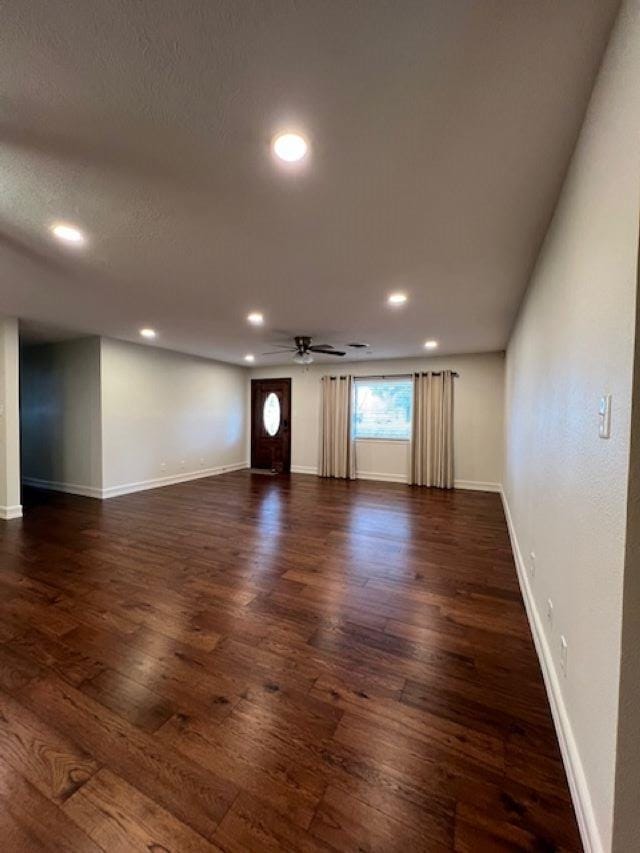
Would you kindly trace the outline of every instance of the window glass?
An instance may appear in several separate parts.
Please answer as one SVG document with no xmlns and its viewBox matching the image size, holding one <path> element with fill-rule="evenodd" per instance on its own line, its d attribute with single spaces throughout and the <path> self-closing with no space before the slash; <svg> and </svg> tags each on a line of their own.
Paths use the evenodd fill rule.
<svg viewBox="0 0 640 853">
<path fill-rule="evenodd" d="M 264 402 L 263 413 L 263 421 L 266 432 L 272 437 L 276 435 L 280 427 L 281 413 L 280 405 L 278 397 L 274 392 L 270 392 Z"/>
<path fill-rule="evenodd" d="M 376 438 L 406 440 L 410 439 L 411 431 L 412 383 L 411 379 L 356 379 L 355 384 L 354 438 Z"/>
</svg>

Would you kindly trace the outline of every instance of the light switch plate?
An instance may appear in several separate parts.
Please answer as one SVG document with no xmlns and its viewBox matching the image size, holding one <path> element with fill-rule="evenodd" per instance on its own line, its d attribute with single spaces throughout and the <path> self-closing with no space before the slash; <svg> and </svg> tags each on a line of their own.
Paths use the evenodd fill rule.
<svg viewBox="0 0 640 853">
<path fill-rule="evenodd" d="M 607 394 L 602 396 L 599 401 L 599 407 L 598 411 L 599 417 L 599 437 L 605 439 L 610 438 L 611 430 L 611 395 Z"/>
</svg>

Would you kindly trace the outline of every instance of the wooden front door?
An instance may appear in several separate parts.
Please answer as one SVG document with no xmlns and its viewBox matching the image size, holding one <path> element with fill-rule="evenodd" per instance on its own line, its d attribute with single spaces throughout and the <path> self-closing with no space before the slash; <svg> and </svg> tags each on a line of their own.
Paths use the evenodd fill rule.
<svg viewBox="0 0 640 853">
<path fill-rule="evenodd" d="M 291 411 L 291 379 L 254 379 L 251 384 L 252 394 L 251 425 L 251 467 L 287 473 L 290 471 L 291 445 L 290 417 Z"/>
</svg>

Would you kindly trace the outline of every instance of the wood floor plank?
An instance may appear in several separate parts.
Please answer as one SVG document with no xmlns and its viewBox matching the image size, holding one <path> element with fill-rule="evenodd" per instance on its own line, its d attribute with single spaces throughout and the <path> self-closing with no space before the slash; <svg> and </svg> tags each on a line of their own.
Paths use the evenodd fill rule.
<svg viewBox="0 0 640 853">
<path fill-rule="evenodd" d="M 361 690 L 350 690 L 343 685 L 325 678 L 316 682 L 311 694 L 334 704 L 344 710 L 370 720 L 372 724 L 382 727 L 387 731 L 397 730 L 404 735 L 408 734 L 430 746 L 437 746 L 446 751 L 456 752 L 497 769 L 504 769 L 504 745 L 501 739 L 476 732 L 440 716 L 419 711 L 390 697 L 374 697 Z"/>
<path fill-rule="evenodd" d="M 219 718 L 227 715 L 246 687 L 246 683 L 223 675 L 213 670 L 208 673 L 204 666 L 204 659 L 197 655 L 197 650 L 158 632 L 151 632 L 144 635 L 124 636 L 110 630 L 82 626 L 65 637 L 65 643 L 79 652 L 84 650 L 103 663 L 105 668 L 110 668 L 164 698 L 179 710 L 203 709 Z"/>
<path fill-rule="evenodd" d="M 42 674 L 42 668 L 34 661 L 14 649 L 8 644 L 0 645 L 0 688 L 6 691 L 10 694 L 24 686 L 32 679 Z"/>
<path fill-rule="evenodd" d="M 534 853 L 538 851 L 554 850 L 555 846 L 542 838 L 537 838 L 529 832 L 510 823 L 506 823 L 493 820 L 491 815 L 467 806 L 462 806 L 457 809 L 454 848 L 457 853 L 478 853 L 478 851 L 510 851 L 530 851 Z"/>
<path fill-rule="evenodd" d="M 27 827 L 22 826 L 12 813 L 0 803 L 0 838 L 5 847 L 15 853 L 38 853 L 46 850 L 45 845 L 32 835 Z"/>
<path fill-rule="evenodd" d="M 402 820 L 379 811 L 341 789 L 329 788 L 323 797 L 311 827 L 312 834 L 339 850 L 354 853 L 365 851 L 384 853 L 398 853 L 409 850 L 427 850 L 433 853 L 441 853 L 450 849 L 450 834 L 445 831 L 438 833 L 436 826 L 432 827 L 428 835 Z"/>
<path fill-rule="evenodd" d="M 233 782 L 238 788 L 259 798 L 293 822 L 306 829 L 310 824 L 320 797 L 297 783 L 300 777 L 295 766 L 288 761 L 265 761 L 265 756 L 261 753 L 259 737 L 253 741 L 253 752 L 246 756 L 232 748 L 232 743 L 227 744 L 226 731 L 215 723 L 180 714 L 168 721 L 158 733 L 158 737 L 171 748 L 177 750 L 218 775 Z"/>
<path fill-rule="evenodd" d="M 174 850 L 178 853 L 214 853 L 220 849 L 205 839 L 147 797 L 105 768 L 99 772 L 64 804 L 63 810 L 91 838 L 105 851 L 127 851 Z"/>
<path fill-rule="evenodd" d="M 70 734 L 100 761 L 161 806 L 209 840 L 238 792 L 234 786 L 210 773 L 205 773 L 198 765 L 163 747 L 149 735 L 141 731 L 76 689 L 52 677 L 30 683 L 23 692 L 24 699 L 32 707 L 46 707 L 48 719 L 52 720 L 59 730 Z"/>
<path fill-rule="evenodd" d="M 65 736 L 5 692 L 0 690 L 0 753 L 9 765 L 16 771 L 23 774 L 45 797 L 57 802 L 62 802 L 97 771 L 98 765 L 88 752 L 79 747 L 73 739 L 73 734 Z M 36 711 L 45 712 L 48 721 L 52 718 L 45 706 L 40 706 Z"/>
<path fill-rule="evenodd" d="M 12 649 L 38 666 L 54 672 L 69 683 L 76 685 L 97 675 L 105 669 L 105 665 L 93 658 L 82 649 L 75 649 L 69 645 L 69 634 L 64 638 L 53 638 L 41 632 L 36 627 L 31 629 L 13 639 L 8 645 Z"/>
<path fill-rule="evenodd" d="M 4 817 L 6 824 L 0 817 L 0 837 L 5 851 L 30 851 L 38 849 L 46 850 L 50 853 L 97 853 L 101 849 L 65 813 L 58 805 L 47 798 L 19 772 L 8 763 L 4 757 L 0 754 L 0 812 Z"/>
<path fill-rule="evenodd" d="M 24 519 L 0 525 L 0 850 L 118 850 L 327 851 L 579 851 L 581 846 L 544 686 L 522 603 L 500 497 L 489 493 L 409 488 L 400 484 L 329 480 L 303 475 L 268 477 L 236 472 L 104 501 L 24 489 Z"/>
<path fill-rule="evenodd" d="M 154 732 L 176 712 L 176 706 L 144 686 L 113 670 L 105 669 L 78 685 L 80 690 L 134 725 L 148 732 Z"/>
<path fill-rule="evenodd" d="M 242 793 L 238 797 L 220 825 L 216 840 L 227 853 L 279 853 L 284 850 L 293 853 L 326 853 L 333 848 L 289 821 L 279 813 L 249 794 Z"/>
</svg>

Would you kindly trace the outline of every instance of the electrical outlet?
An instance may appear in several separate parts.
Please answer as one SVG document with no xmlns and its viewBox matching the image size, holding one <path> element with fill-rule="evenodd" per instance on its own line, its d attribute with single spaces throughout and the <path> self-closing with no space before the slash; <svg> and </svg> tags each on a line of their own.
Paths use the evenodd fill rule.
<svg viewBox="0 0 640 853">
<path fill-rule="evenodd" d="M 204 468 L 205 460 L 204 458 L 200 458 L 200 466 Z"/>
<path fill-rule="evenodd" d="M 160 464 L 161 471 L 166 469 L 166 462 L 162 461 Z"/>
<path fill-rule="evenodd" d="M 567 657 L 568 647 L 566 639 L 563 634 L 560 638 L 560 661 L 562 670 L 564 675 L 567 676 Z"/>
<path fill-rule="evenodd" d="M 548 598 L 547 601 L 547 611 L 546 609 L 547 620 L 550 626 L 553 626 L 554 607 L 551 598 Z"/>
<path fill-rule="evenodd" d="M 530 554 L 530 562 L 529 567 L 531 578 L 535 577 L 536 569 L 536 556 L 533 550 Z"/>
<path fill-rule="evenodd" d="M 180 467 L 184 469 L 185 465 L 185 460 L 183 459 L 181 460 L 180 461 Z"/>
</svg>

